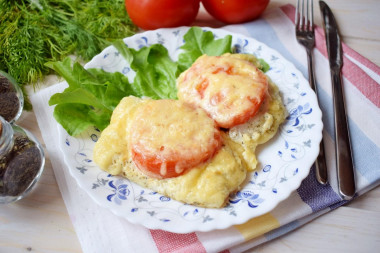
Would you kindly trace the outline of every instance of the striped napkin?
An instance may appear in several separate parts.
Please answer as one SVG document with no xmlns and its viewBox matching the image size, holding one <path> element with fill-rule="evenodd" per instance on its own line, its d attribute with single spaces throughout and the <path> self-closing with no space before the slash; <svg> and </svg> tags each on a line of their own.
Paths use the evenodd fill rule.
<svg viewBox="0 0 380 253">
<path fill-rule="evenodd" d="M 159 230 L 150 230 L 138 225 L 134 225 L 94 203 L 76 183 L 67 170 L 54 140 L 57 135 L 57 125 L 52 116 L 52 108 L 47 106 L 47 102 L 51 95 L 62 90 L 60 84 L 51 86 L 33 95 L 31 99 L 64 201 L 84 252 L 94 253 L 113 252 L 240 252 L 269 241 L 295 229 L 323 214 L 345 204 L 337 193 L 335 166 L 333 112 L 331 83 L 323 30 L 317 27 L 316 31 L 315 68 L 320 97 L 320 105 L 323 112 L 324 136 L 331 183 L 325 186 L 319 185 L 315 178 L 315 171 L 312 167 L 310 174 L 302 183 L 299 189 L 269 213 L 250 220 L 245 224 L 233 226 L 227 229 L 208 232 L 195 232 L 187 234 L 177 234 Z M 380 68 L 345 45 L 343 45 L 344 57 L 343 78 L 356 173 L 358 196 L 363 194 L 380 183 L 380 118 Z M 286 59 L 290 61 L 307 77 L 306 51 L 297 42 L 294 35 L 294 6 L 287 5 L 267 12 L 260 19 L 249 23 L 223 27 L 228 30 L 255 38 L 281 53 Z"/>
</svg>

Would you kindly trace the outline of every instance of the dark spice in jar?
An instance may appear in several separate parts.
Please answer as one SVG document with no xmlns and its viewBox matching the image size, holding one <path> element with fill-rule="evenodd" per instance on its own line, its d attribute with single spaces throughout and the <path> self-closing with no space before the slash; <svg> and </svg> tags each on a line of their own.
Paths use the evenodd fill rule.
<svg viewBox="0 0 380 253">
<path fill-rule="evenodd" d="M 0 114 L 5 120 L 10 121 L 16 116 L 19 110 L 20 106 L 19 98 L 18 98 L 16 90 L 14 88 L 9 80 L 5 77 L 1 75 L 0 76 Z"/>
<path fill-rule="evenodd" d="M 40 169 L 42 163 L 42 159 L 38 148 L 33 141 L 32 141 L 25 135 L 16 131 L 14 134 L 14 143 L 12 149 L 5 155 L 0 154 L 0 196 L 17 196 L 24 192 L 35 178 Z"/>
</svg>

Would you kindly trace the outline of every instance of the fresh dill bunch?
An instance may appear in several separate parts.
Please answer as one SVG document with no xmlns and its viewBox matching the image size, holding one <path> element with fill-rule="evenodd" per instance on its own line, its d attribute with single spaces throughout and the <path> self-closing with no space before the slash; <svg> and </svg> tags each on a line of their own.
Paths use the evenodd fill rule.
<svg viewBox="0 0 380 253">
<path fill-rule="evenodd" d="M 9 73 L 19 84 L 24 93 L 25 100 L 24 107 L 26 109 L 31 109 L 31 105 L 29 102 L 24 86 L 27 83 L 35 83 L 44 77 L 48 73 L 52 71 L 44 65 L 50 54 L 47 50 L 45 39 L 44 30 L 40 28 L 43 22 L 37 15 L 31 15 L 24 4 L 16 4 L 11 7 L 11 11 L 6 12 L 2 17 L 0 28 L 0 69 Z M 29 14 L 30 18 L 23 18 Z"/>
<path fill-rule="evenodd" d="M 29 83 L 37 82 L 45 74 L 44 65 L 47 55 L 43 34 L 39 28 L 35 24 L 28 22 L 29 23 L 24 25 L 14 31 L 13 36 L 9 36 L 6 40 L 8 48 L 5 60 L 8 67 L 8 72 L 11 76 L 15 76 L 19 80 L 25 80 Z"/>
<path fill-rule="evenodd" d="M 24 2 L 21 0 L 1 0 L 0 3 L 0 10 L 7 11 L 11 10 L 15 5 Z"/>
<path fill-rule="evenodd" d="M 81 25 L 76 22 L 75 16 L 73 12 L 70 5 L 65 2 L 59 1 L 54 1 L 53 5 L 51 1 L 48 6 L 47 3 L 42 2 L 43 10 L 41 14 L 50 24 L 57 28 L 56 32 L 55 37 L 60 38 L 59 43 L 57 40 L 56 44 L 59 45 L 59 49 L 63 52 L 62 55 L 65 55 L 73 53 L 81 57 L 85 60 L 91 59 L 95 55 L 100 52 L 102 48 L 101 46 L 100 39 L 89 31 L 85 30 Z M 54 40 L 54 36 L 51 36 L 51 39 Z"/>
<path fill-rule="evenodd" d="M 50 58 L 45 39 L 45 30 L 41 28 L 46 21 L 31 13 L 29 11 L 25 5 L 20 5 L 18 8 L 19 15 L 17 19 L 8 19 L 8 24 L 0 41 L 2 57 L 6 64 L 8 73 L 12 76 L 20 83 L 34 83 L 43 77 L 43 75 L 48 73 L 49 69 L 44 66 L 47 58 Z"/>
<path fill-rule="evenodd" d="M 114 40 L 130 36 L 136 33 L 137 28 L 130 19 L 125 9 L 124 0 L 116 0 L 112 1 L 102 0 L 40 0 L 40 3 L 43 8 L 42 15 L 49 20 L 50 23 L 58 27 L 64 39 L 63 43 L 68 42 L 68 48 L 76 48 L 69 51 L 81 57 L 85 60 L 89 60 L 97 54 Z"/>
<path fill-rule="evenodd" d="M 122 34 L 126 37 L 132 35 L 137 31 L 137 27 L 133 25 L 132 21 L 128 18 L 126 18 L 127 13 L 124 4 L 124 0 L 104 1 L 88 1 L 73 0 L 76 4 L 78 10 L 76 13 L 77 22 L 82 25 L 85 29 L 102 38 L 112 41 L 116 39 L 120 39 L 120 35 Z M 80 11 L 89 14 L 87 15 L 80 15 Z"/>
<path fill-rule="evenodd" d="M 65 57 L 72 54 L 79 56 L 84 60 L 89 60 L 114 40 L 132 35 L 137 31 L 137 27 L 132 23 L 125 9 L 123 0 L 116 0 L 112 1 L 104 0 L 6 0 L 0 0 L 0 69 L 7 72 L 15 78 L 21 87 L 27 84 L 35 84 L 52 70 L 45 66 L 45 62 L 52 62 L 61 60 Z"/>
</svg>

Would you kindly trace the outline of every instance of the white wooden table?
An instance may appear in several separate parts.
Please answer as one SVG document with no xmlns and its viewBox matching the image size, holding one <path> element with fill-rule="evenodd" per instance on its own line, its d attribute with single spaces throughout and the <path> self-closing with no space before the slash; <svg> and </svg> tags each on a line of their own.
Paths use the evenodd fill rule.
<svg viewBox="0 0 380 253">
<path fill-rule="evenodd" d="M 10 205 L 0 206 L 0 253 L 15 252 L 82 252 L 81 248 L 58 187 L 49 158 L 47 153 L 46 167 L 41 179 L 34 191 L 26 198 L 16 203 Z M 284 236 L 252 250 L 250 252 L 356 252 L 380 252 L 380 186 L 347 205 L 339 208 Z M 326 0 L 336 16 L 344 42 L 352 48 L 376 64 L 380 66 L 380 0 L 374 0 Z M 42 138 L 33 112 L 24 112 L 18 124 L 28 129 L 42 142 Z M 202 9 L 196 21 L 198 25 L 206 25 L 210 17 Z M 268 5 L 268 9 L 277 7 L 287 3 L 295 4 L 295 1 L 273 1 Z M 315 0 L 315 24 L 322 26 L 318 4 Z M 44 83 L 54 83 L 56 78 L 52 77 Z"/>
</svg>

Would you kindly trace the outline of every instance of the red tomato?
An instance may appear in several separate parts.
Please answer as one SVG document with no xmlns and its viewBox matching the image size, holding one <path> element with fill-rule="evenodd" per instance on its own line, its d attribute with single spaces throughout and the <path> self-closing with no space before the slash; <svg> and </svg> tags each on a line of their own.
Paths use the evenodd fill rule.
<svg viewBox="0 0 380 253">
<path fill-rule="evenodd" d="M 197 15 L 199 10 L 200 0 L 125 0 L 126 9 L 132 21 L 138 26 L 143 29 L 147 30 L 151 30 L 159 28 L 171 27 L 184 26 L 190 25 L 195 19 Z"/>
<path fill-rule="evenodd" d="M 253 20 L 260 16 L 267 6 L 270 0 L 201 0 L 206 10 L 215 18 L 225 23 L 241 23 Z"/>
</svg>

